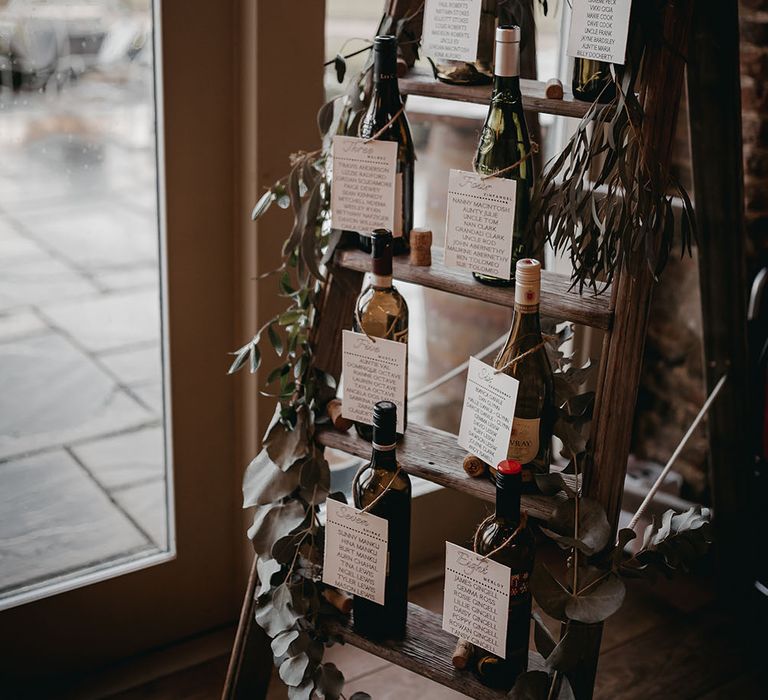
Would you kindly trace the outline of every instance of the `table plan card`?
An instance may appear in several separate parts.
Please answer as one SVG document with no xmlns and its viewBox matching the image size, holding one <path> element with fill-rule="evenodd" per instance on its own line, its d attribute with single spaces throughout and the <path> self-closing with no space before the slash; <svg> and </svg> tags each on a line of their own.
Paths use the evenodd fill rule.
<svg viewBox="0 0 768 700">
<path fill-rule="evenodd" d="M 509 602 L 510 568 L 446 541 L 445 586 L 442 628 L 446 631 L 500 657 L 505 659 Z"/>
<path fill-rule="evenodd" d="M 407 344 L 378 338 L 371 339 L 364 334 L 344 330 L 342 340 L 342 373 L 343 393 L 342 410 L 344 418 L 371 425 L 374 405 L 380 401 L 392 401 L 397 407 L 397 433 L 404 433 L 404 414 L 406 379 Z"/>
<path fill-rule="evenodd" d="M 516 196 L 516 180 L 491 177 L 486 179 L 475 173 L 451 169 L 449 179 L 445 250 L 445 264 L 505 279 L 510 278 Z"/>
<path fill-rule="evenodd" d="M 517 397 L 519 382 L 514 378 L 502 373 L 496 373 L 494 369 L 474 357 L 470 357 L 469 366 L 458 440 L 458 444 L 472 454 L 494 467 L 507 458 L 508 449 Z"/>
<path fill-rule="evenodd" d="M 472 62 L 476 61 L 482 0 L 426 0 L 423 30 L 422 50 L 425 55 L 438 60 L 452 60 Z"/>
<path fill-rule="evenodd" d="M 395 210 L 395 188 L 397 149 L 398 143 L 391 141 L 365 140 L 352 137 L 334 136 L 332 150 L 331 225 L 336 229 L 356 231 L 369 234 L 378 227 L 393 230 Z"/>
<path fill-rule="evenodd" d="M 385 600 L 385 590 L 387 566 L 388 520 L 328 498 L 326 502 L 326 514 L 325 549 L 322 581 L 327 584 L 383 605 Z"/>
<path fill-rule="evenodd" d="M 624 65 L 631 6 L 631 0 L 573 0 L 571 20 L 567 52 L 569 56 Z"/>
</svg>

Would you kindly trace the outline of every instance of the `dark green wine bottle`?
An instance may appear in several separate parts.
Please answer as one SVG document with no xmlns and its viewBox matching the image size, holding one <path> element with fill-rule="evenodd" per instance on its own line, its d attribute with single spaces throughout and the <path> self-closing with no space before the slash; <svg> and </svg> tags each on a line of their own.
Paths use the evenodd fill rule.
<svg viewBox="0 0 768 700">
<path fill-rule="evenodd" d="M 520 524 L 521 514 L 521 464 L 513 460 L 505 460 L 498 465 L 495 476 L 496 484 L 496 506 L 494 518 L 486 523 L 478 533 L 476 539 L 477 553 L 510 567 L 510 590 L 505 655 L 503 659 L 493 653 L 480 649 L 476 650 L 476 673 L 483 683 L 491 687 L 509 690 L 513 686 L 518 675 L 527 670 L 531 604 L 529 581 L 534 562 L 535 550 L 534 538 L 527 527 L 521 529 L 510 543 L 504 544 L 515 532 Z"/>
<path fill-rule="evenodd" d="M 497 176 L 517 180 L 516 208 L 513 226 L 512 260 L 509 278 L 499 278 L 474 272 L 474 277 L 484 283 L 496 286 L 509 286 L 513 284 L 516 260 L 532 255 L 532 244 L 525 238 L 530 206 L 530 192 L 533 185 L 533 164 L 529 154 L 531 147 L 529 134 L 524 115 L 519 76 L 519 62 L 520 28 L 516 26 L 501 26 L 496 29 L 495 48 L 494 86 L 488 113 L 483 127 L 474 161 L 475 171 L 482 175 L 492 175 L 523 159 L 519 165 Z"/>
<path fill-rule="evenodd" d="M 579 100 L 593 102 L 599 99 L 600 102 L 610 102 L 616 95 L 616 86 L 611 72 L 609 63 L 592 59 L 576 58 L 574 62 L 574 67 L 572 83 L 572 89 L 574 97 Z"/>
<path fill-rule="evenodd" d="M 517 262 L 514 311 L 511 329 L 505 345 L 494 362 L 494 367 L 519 380 L 515 411 L 507 457 L 523 464 L 522 476 L 524 487 L 528 490 L 535 490 L 535 474 L 547 474 L 550 468 L 552 431 L 554 422 L 554 387 L 553 376 L 546 350 L 543 346 L 539 310 L 541 265 L 536 259 L 524 259 Z M 511 360 L 536 347 L 541 346 L 518 361 L 510 365 Z"/>
<path fill-rule="evenodd" d="M 390 231 L 378 229 L 371 235 L 372 247 L 372 266 L 371 284 L 362 290 L 356 302 L 356 311 L 353 321 L 353 331 L 362 332 L 375 338 L 382 338 L 408 344 L 408 307 L 404 298 L 392 284 L 393 259 L 393 237 Z M 357 422 L 355 426 L 359 435 L 369 441 L 373 438 L 371 425 Z M 407 403 L 403 407 L 404 431 L 407 426 Z M 407 387 L 407 363 L 405 383 Z"/>
<path fill-rule="evenodd" d="M 361 138 L 371 138 L 387 125 L 403 106 L 397 79 L 397 38 L 389 35 L 381 35 L 374 38 L 373 88 L 369 106 L 362 120 L 360 134 Z M 415 150 L 406 114 L 404 110 L 377 139 L 385 141 L 394 141 L 398 143 L 397 166 L 395 185 L 394 238 L 394 254 L 398 255 L 408 251 L 409 234 L 413 226 L 413 197 Z M 371 236 L 359 233 L 359 247 L 366 252 L 371 252 Z"/>
<path fill-rule="evenodd" d="M 376 404 L 373 413 L 373 437 L 371 462 L 361 473 L 354 486 L 353 493 L 354 503 L 357 508 L 365 508 L 374 503 L 368 512 L 388 520 L 388 565 L 383 606 L 355 595 L 353 606 L 355 630 L 366 637 L 380 639 L 402 638 L 405 634 L 407 617 L 411 507 L 411 483 L 408 475 L 404 471 L 397 472 L 396 447 L 396 406 L 393 402 L 381 401 Z"/>
</svg>

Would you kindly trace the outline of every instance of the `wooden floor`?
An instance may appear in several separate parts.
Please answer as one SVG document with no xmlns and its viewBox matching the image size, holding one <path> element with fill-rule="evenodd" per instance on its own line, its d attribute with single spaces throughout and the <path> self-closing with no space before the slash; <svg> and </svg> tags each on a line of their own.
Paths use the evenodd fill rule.
<svg viewBox="0 0 768 700">
<path fill-rule="evenodd" d="M 750 700 L 765 697 L 765 676 L 760 677 L 767 660 L 765 638 L 755 643 L 726 615 L 716 608 L 706 576 L 684 576 L 671 581 L 630 581 L 625 605 L 605 626 L 595 697 L 600 700 Z M 336 646 L 326 652 L 326 660 L 335 661 L 347 678 L 346 696 L 357 690 L 365 690 L 376 700 L 449 700 L 463 696 L 354 648 Z M 228 659 L 222 657 L 113 696 L 118 700 L 214 700 L 219 697 Z M 442 580 L 411 590 L 412 601 L 437 612 L 442 607 Z M 284 700 L 288 695 L 274 675 L 267 700 Z"/>
</svg>

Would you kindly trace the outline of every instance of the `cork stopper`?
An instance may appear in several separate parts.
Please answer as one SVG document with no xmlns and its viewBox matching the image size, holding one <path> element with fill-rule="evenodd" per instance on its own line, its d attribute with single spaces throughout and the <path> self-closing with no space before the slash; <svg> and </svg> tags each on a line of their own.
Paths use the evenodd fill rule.
<svg viewBox="0 0 768 700">
<path fill-rule="evenodd" d="M 416 266 L 431 266 L 431 248 L 433 235 L 431 230 L 426 228 L 413 228 L 410 234 L 410 264 Z"/>
<path fill-rule="evenodd" d="M 564 92 L 562 82 L 556 78 L 552 78 L 547 81 L 545 88 L 545 96 L 549 99 L 563 99 Z"/>
</svg>

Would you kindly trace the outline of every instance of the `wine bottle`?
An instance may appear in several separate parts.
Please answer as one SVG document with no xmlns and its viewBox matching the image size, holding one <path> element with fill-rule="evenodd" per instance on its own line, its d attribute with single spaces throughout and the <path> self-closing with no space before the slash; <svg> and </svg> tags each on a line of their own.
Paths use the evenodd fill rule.
<svg viewBox="0 0 768 700">
<path fill-rule="evenodd" d="M 531 144 L 523 110 L 519 76 L 519 62 L 520 28 L 516 26 L 501 26 L 496 29 L 495 48 L 494 84 L 488 113 L 483 127 L 474 161 L 475 171 L 482 175 L 492 175 L 498 172 L 498 177 L 516 180 L 516 203 L 512 234 L 513 238 L 510 277 L 505 279 L 474 272 L 474 277 L 484 283 L 496 286 L 509 286 L 513 284 L 516 261 L 533 253 L 532 246 L 525 236 L 530 206 L 530 192 L 533 185 L 533 163 L 529 156 Z M 500 172 L 519 161 L 516 167 Z"/>
<path fill-rule="evenodd" d="M 534 562 L 535 547 L 532 532 L 524 526 L 511 541 L 506 543 L 519 527 L 521 516 L 521 464 L 514 460 L 507 460 L 500 463 L 496 470 L 496 504 L 494 517 L 486 521 L 476 535 L 475 542 L 477 553 L 510 567 L 510 589 L 507 632 L 504 659 L 490 652 L 481 649 L 476 652 L 476 673 L 483 683 L 491 687 L 509 689 L 513 686 L 517 676 L 527 670 L 531 604 L 529 581 Z"/>
<path fill-rule="evenodd" d="M 413 197 L 415 150 L 407 118 L 404 111 L 397 80 L 397 38 L 389 35 L 381 35 L 374 38 L 373 88 L 369 106 L 362 120 L 360 134 L 361 138 L 371 138 L 383 129 L 383 133 L 378 136 L 378 140 L 398 142 L 397 167 L 395 183 L 394 240 L 394 253 L 398 255 L 408 251 L 409 234 L 413 226 Z M 360 232 L 359 247 L 369 253 L 371 249 L 371 237 Z M 384 127 L 399 113 L 398 117 L 384 130 Z"/>
<path fill-rule="evenodd" d="M 526 488 L 531 489 L 535 486 L 534 477 L 536 473 L 548 473 L 550 464 L 552 427 L 554 422 L 554 386 L 551 368 L 542 339 L 539 306 L 541 267 L 536 259 L 522 259 L 517 262 L 516 273 L 515 300 L 512 324 L 506 343 L 495 360 L 494 366 L 520 381 L 507 458 L 521 462 L 523 469 L 523 481 Z M 516 362 L 510 362 L 529 350 L 534 350 Z"/>
<path fill-rule="evenodd" d="M 356 311 L 353 322 L 353 331 L 363 332 L 372 337 L 408 343 L 408 308 L 405 300 L 392 283 L 393 236 L 388 230 L 378 229 L 372 233 L 372 272 L 370 285 L 363 289 L 356 302 Z M 360 436 L 369 441 L 372 437 L 371 425 L 356 422 L 356 430 Z M 404 430 L 407 425 L 407 403 L 403 406 L 404 416 Z M 407 387 L 407 363 L 405 384 Z"/>
<path fill-rule="evenodd" d="M 353 606 L 355 630 L 364 636 L 384 639 L 401 638 L 405 632 L 407 616 L 407 607 L 411 507 L 411 484 L 408 475 L 398 469 L 396 458 L 396 406 L 393 402 L 381 401 L 375 405 L 373 413 L 373 437 L 371 462 L 360 474 L 353 487 L 354 504 L 358 508 L 365 508 L 373 504 L 368 512 L 388 520 L 388 565 L 383 606 L 355 595 Z"/>
<path fill-rule="evenodd" d="M 592 59 L 576 58 L 574 64 L 572 87 L 574 97 L 579 100 L 593 102 L 599 99 L 600 102 L 610 102 L 616 95 L 616 86 L 611 72 L 609 63 Z"/>
</svg>

